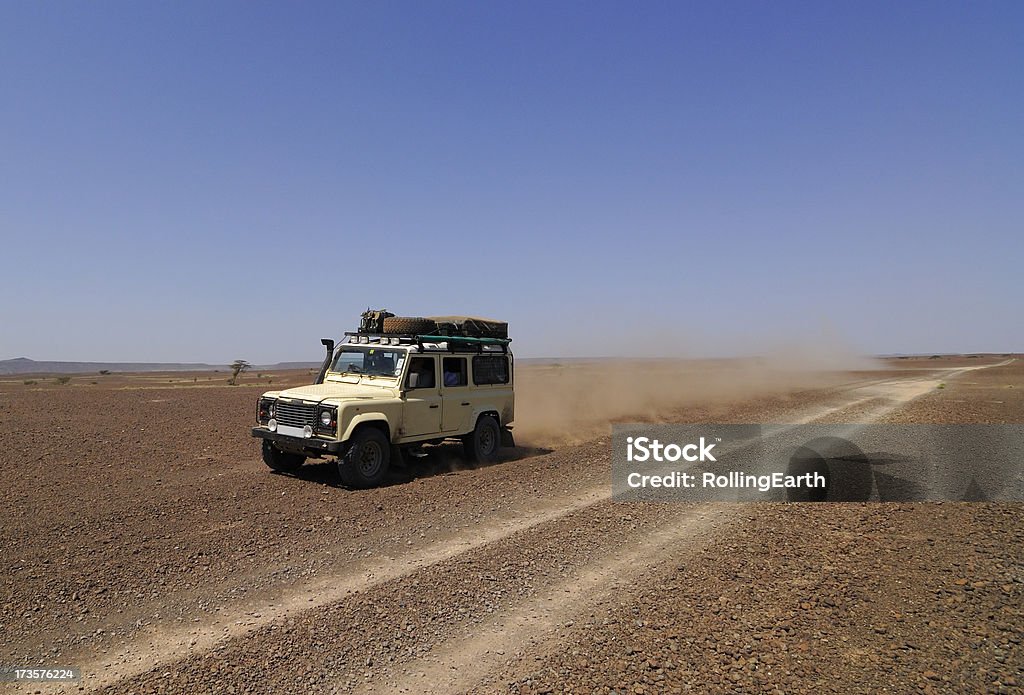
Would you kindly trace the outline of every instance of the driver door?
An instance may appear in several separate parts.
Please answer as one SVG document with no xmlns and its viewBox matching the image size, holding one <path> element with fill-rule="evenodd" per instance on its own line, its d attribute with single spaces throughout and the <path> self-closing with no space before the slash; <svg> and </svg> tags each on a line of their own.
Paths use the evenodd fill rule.
<svg viewBox="0 0 1024 695">
<path fill-rule="evenodd" d="M 441 399 L 437 376 L 437 357 L 432 355 L 417 355 L 411 357 L 403 386 L 405 390 L 403 424 L 400 433 L 401 438 L 440 434 L 441 426 Z"/>
</svg>

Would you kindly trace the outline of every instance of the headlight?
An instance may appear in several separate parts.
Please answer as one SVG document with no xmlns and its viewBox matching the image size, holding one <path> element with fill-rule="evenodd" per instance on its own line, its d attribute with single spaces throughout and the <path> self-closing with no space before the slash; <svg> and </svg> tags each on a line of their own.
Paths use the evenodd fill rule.
<svg viewBox="0 0 1024 695">
<path fill-rule="evenodd" d="M 334 407 L 320 407 L 317 412 L 317 418 L 315 422 L 315 428 L 317 432 L 328 435 L 334 435 L 337 424 L 337 409 Z"/>
<path fill-rule="evenodd" d="M 257 418 L 260 423 L 264 423 L 275 416 L 275 403 L 274 399 L 267 399 L 262 397 L 258 400 L 257 413 Z"/>
</svg>

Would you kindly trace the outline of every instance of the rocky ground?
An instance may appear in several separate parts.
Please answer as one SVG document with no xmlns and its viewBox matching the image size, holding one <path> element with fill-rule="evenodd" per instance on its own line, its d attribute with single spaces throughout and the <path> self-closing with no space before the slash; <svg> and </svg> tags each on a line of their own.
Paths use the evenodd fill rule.
<svg viewBox="0 0 1024 695">
<path fill-rule="evenodd" d="M 87 675 L 71 689 L 123 692 L 589 692 L 1014 691 L 1020 684 L 1024 574 L 1024 511 L 1015 503 L 755 505 L 624 505 L 608 499 L 609 443 L 602 435 L 579 444 L 525 445 L 494 466 L 466 469 L 457 447 L 439 447 L 427 461 L 396 472 L 390 486 L 365 492 L 342 489 L 329 463 L 311 463 L 295 477 L 267 472 L 248 433 L 255 397 L 266 385 L 227 387 L 198 377 L 165 385 L 156 377 L 105 384 L 0 383 L 0 457 L 9 484 L 0 491 L 0 547 L 8 569 L 0 581 L 0 664 L 81 665 Z M 898 360 L 889 371 L 846 375 L 815 387 L 773 388 L 703 404 L 661 408 L 662 420 L 754 422 L 842 421 L 1024 423 L 1024 361 L 970 371 L 952 371 L 1002 359 Z"/>
</svg>

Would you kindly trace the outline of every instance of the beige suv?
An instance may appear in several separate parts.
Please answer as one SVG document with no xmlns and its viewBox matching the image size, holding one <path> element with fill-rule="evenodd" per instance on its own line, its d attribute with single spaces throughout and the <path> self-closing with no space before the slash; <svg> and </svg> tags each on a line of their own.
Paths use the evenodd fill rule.
<svg viewBox="0 0 1024 695">
<path fill-rule="evenodd" d="M 508 339 L 437 336 L 400 336 L 349 334 L 336 348 L 333 340 L 322 340 L 328 353 L 316 384 L 263 394 L 257 401 L 257 425 L 251 433 L 262 440 L 263 460 L 277 471 L 294 471 L 309 457 L 335 456 L 342 482 L 351 487 L 374 487 L 385 481 L 391 463 L 404 452 L 449 439 L 461 439 L 468 459 L 488 463 L 496 458 L 500 446 L 514 446 L 510 426 L 514 418 L 513 362 Z"/>
</svg>

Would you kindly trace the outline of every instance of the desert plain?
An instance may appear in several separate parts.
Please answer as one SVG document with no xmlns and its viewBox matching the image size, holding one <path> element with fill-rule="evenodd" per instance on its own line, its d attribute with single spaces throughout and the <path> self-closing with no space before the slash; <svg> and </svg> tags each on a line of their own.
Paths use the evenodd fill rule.
<svg viewBox="0 0 1024 695">
<path fill-rule="evenodd" d="M 273 474 L 260 459 L 258 442 L 250 436 L 256 398 L 262 391 L 310 382 L 308 369 L 246 375 L 233 387 L 222 372 L 76 375 L 66 382 L 51 374 L 0 378 L 0 556 L 0 665 L 80 666 L 83 679 L 71 684 L 3 684 L 11 691 L 133 693 L 339 693 L 1018 692 L 1024 683 L 1024 507 L 1015 501 L 910 503 L 621 504 L 610 500 L 610 423 L 623 421 L 763 423 L 807 422 L 1024 424 L 1024 360 L 1012 354 L 881 359 L 826 369 L 747 361 L 546 362 L 517 364 L 516 446 L 492 466 L 468 466 L 456 443 L 430 447 L 427 456 L 395 467 L 388 485 L 374 490 L 345 490 L 329 460 L 311 460 L 294 475 Z"/>
</svg>

